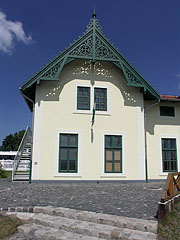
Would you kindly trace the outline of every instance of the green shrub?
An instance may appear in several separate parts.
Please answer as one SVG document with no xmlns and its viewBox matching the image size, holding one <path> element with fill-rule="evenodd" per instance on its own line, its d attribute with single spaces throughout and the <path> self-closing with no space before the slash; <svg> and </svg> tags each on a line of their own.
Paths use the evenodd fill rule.
<svg viewBox="0 0 180 240">
<path fill-rule="evenodd" d="M 6 178 L 7 177 L 6 172 L 3 168 L 2 170 L 2 166 L 0 162 L 0 178 Z"/>
</svg>

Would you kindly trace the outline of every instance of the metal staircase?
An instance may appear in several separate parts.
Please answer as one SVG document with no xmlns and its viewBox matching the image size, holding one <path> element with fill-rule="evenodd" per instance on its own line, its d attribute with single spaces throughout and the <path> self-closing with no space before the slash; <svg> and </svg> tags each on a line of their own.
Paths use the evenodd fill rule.
<svg viewBox="0 0 180 240">
<path fill-rule="evenodd" d="M 20 144 L 19 147 L 17 154 L 14 160 L 13 167 L 12 177 L 12 181 L 31 181 L 31 157 L 32 139 L 32 132 L 29 126 L 27 128 Z"/>
</svg>

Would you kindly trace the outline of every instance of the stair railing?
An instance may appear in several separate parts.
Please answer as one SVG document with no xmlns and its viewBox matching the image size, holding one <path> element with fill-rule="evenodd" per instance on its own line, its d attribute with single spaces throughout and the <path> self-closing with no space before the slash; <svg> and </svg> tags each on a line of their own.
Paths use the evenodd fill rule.
<svg viewBox="0 0 180 240">
<path fill-rule="evenodd" d="M 25 145 L 27 141 L 28 136 L 31 136 L 32 134 L 30 127 L 28 126 L 26 129 L 26 130 L 21 141 L 20 145 L 19 145 L 17 153 L 14 159 L 13 166 L 12 177 L 12 181 L 14 180 L 15 172 L 16 174 L 17 167 L 22 155 Z"/>
</svg>

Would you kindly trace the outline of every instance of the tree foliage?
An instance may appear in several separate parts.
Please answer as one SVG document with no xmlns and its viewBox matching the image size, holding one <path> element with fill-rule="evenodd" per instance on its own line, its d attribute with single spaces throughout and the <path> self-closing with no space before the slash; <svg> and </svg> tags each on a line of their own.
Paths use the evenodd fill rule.
<svg viewBox="0 0 180 240">
<path fill-rule="evenodd" d="M 14 134 L 10 134 L 3 140 L 2 145 L 0 148 L 1 151 L 17 151 L 22 138 L 25 132 L 25 130 L 20 130 L 22 131 L 17 132 L 13 135 Z"/>
</svg>

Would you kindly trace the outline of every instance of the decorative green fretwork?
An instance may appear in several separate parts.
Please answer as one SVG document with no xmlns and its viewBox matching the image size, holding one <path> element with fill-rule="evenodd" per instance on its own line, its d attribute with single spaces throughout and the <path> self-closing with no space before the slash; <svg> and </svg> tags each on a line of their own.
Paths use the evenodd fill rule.
<svg viewBox="0 0 180 240">
<path fill-rule="evenodd" d="M 87 26 L 86 33 L 93 29 L 94 26 L 95 28 L 95 29 L 101 33 L 102 34 L 103 34 L 102 29 L 102 28 L 99 23 L 98 19 L 94 18 L 91 18 L 89 24 Z"/>
<path fill-rule="evenodd" d="M 58 81 L 62 70 L 66 64 L 74 60 L 79 59 L 86 59 L 90 60 L 94 63 L 101 61 L 107 61 L 112 63 L 122 70 L 124 74 L 128 86 L 140 87 L 144 88 L 144 93 L 147 94 L 149 99 L 153 99 L 160 98 L 159 94 L 153 88 L 135 69 L 119 52 L 113 45 L 105 36 L 102 31 L 101 27 L 98 20 L 96 19 L 96 15 L 94 12 L 90 21 L 84 34 L 72 44 L 62 52 L 53 60 L 46 66 L 38 72 L 22 86 L 22 91 L 31 99 L 33 94 L 35 97 L 34 90 L 36 84 L 40 84 L 40 80 L 54 80 Z"/>
<path fill-rule="evenodd" d="M 125 73 L 125 75 L 128 79 L 128 84 L 134 86 L 134 85 L 143 86 L 141 81 L 135 76 L 136 75 L 132 73 L 134 72 L 130 71 L 123 63 L 123 68 L 125 72 L 124 75 Z"/>
<path fill-rule="evenodd" d="M 60 67 L 62 63 L 62 60 L 60 61 L 48 70 L 42 75 L 42 78 L 57 78 L 58 77 L 57 74 L 58 70 Z"/>
<path fill-rule="evenodd" d="M 95 41 L 95 57 L 99 58 L 112 59 L 118 59 L 118 57 L 112 52 L 108 46 L 104 43 L 103 42 L 100 38 L 96 36 Z"/>
<path fill-rule="evenodd" d="M 82 42 L 74 49 L 71 51 L 69 55 L 74 56 L 82 56 L 86 57 L 84 56 L 88 57 L 92 56 L 92 43 L 93 39 L 91 35 L 88 39 L 86 39 Z"/>
</svg>

